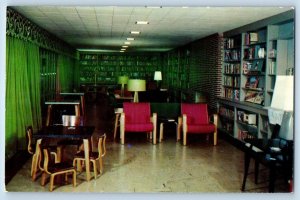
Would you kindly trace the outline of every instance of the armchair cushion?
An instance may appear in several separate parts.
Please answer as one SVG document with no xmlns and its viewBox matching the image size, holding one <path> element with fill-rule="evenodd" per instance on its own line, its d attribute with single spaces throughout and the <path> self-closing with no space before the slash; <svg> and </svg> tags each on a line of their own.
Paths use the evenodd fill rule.
<svg viewBox="0 0 300 200">
<path fill-rule="evenodd" d="M 188 125 L 192 124 L 194 125 L 205 124 L 209 124 L 208 113 L 207 108 L 207 104 L 192 104 L 182 103 L 181 106 L 182 106 L 181 108 L 182 114 L 186 114 L 187 116 L 187 123 Z M 191 130 L 190 127 L 189 130 Z"/>
<path fill-rule="evenodd" d="M 213 133 L 215 130 L 215 125 L 213 124 L 209 124 L 203 125 L 199 124 L 195 125 L 190 124 L 189 126 L 188 124 L 188 132 L 191 133 Z"/>
<path fill-rule="evenodd" d="M 149 123 L 141 124 L 126 124 L 125 129 L 126 131 L 131 132 L 146 132 L 150 131 L 149 132 L 153 130 L 153 125 L 150 121 Z"/>
</svg>

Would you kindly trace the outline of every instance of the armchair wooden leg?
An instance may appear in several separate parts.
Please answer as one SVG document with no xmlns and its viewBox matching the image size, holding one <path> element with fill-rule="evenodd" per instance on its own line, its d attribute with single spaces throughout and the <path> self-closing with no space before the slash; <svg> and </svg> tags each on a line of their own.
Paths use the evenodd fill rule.
<svg viewBox="0 0 300 200">
<path fill-rule="evenodd" d="M 124 144 L 125 142 L 125 134 L 123 130 L 119 132 L 121 132 L 121 144 Z"/>
<path fill-rule="evenodd" d="M 187 132 L 183 131 L 183 145 L 186 146 L 187 138 Z"/>
<path fill-rule="evenodd" d="M 153 134 L 153 144 L 156 144 L 156 135 L 157 137 L 156 132 L 151 133 Z"/>
<path fill-rule="evenodd" d="M 214 146 L 217 145 L 217 131 L 215 131 L 214 134 L 214 144 L 213 142 Z"/>
<path fill-rule="evenodd" d="M 162 142 L 163 136 L 163 123 L 160 123 L 160 131 L 159 142 Z"/>
<path fill-rule="evenodd" d="M 91 160 L 91 162 L 93 163 L 94 175 L 96 181 L 97 175 L 97 166 L 95 160 Z"/>
</svg>

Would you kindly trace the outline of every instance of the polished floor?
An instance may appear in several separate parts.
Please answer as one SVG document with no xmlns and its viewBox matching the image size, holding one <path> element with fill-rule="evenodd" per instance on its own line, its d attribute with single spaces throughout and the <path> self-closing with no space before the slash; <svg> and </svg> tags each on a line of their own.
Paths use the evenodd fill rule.
<svg viewBox="0 0 300 200">
<path fill-rule="evenodd" d="M 73 187 L 70 179 L 68 184 L 56 185 L 53 192 L 84 192 L 107 193 L 239 193 L 243 175 L 243 153 L 238 149 L 224 140 L 220 139 L 217 146 L 213 146 L 211 142 L 206 142 L 205 137 L 195 136 L 189 139 L 188 146 L 183 146 L 180 142 L 176 142 L 175 137 L 174 127 L 168 127 L 167 133 L 163 142 L 153 146 L 147 139 L 146 134 L 128 134 L 125 145 L 121 145 L 119 141 L 113 141 L 112 133 L 113 119 L 110 109 L 104 109 L 105 102 L 98 103 L 89 103 L 87 106 L 87 123 L 96 125 L 95 134 L 107 133 L 108 137 L 107 144 L 107 154 L 104 159 L 104 173 L 96 179 L 92 178 L 88 183 L 85 179 L 85 172 L 77 174 L 77 186 Z M 40 176 L 34 183 L 30 177 L 30 168 L 31 160 L 30 158 L 6 186 L 6 191 L 23 192 L 49 192 L 49 183 L 44 186 L 40 186 Z M 259 192 L 267 192 L 268 188 L 267 176 L 268 174 L 266 169 L 262 169 L 260 175 L 258 184 L 254 184 L 254 178 L 253 173 L 249 175 L 246 187 L 246 193 Z M 287 192 L 287 188 L 280 179 L 276 184 L 275 192 Z M 72 153 L 72 147 L 67 152 Z M 253 172 L 253 165 L 251 165 L 251 172 Z"/>
</svg>

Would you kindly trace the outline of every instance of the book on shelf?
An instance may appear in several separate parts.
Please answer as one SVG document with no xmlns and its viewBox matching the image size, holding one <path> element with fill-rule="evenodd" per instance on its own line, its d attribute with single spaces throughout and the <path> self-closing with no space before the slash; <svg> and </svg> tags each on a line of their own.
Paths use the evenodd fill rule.
<svg viewBox="0 0 300 200">
<path fill-rule="evenodd" d="M 254 89 L 252 88 L 257 88 L 259 81 L 259 77 L 255 76 L 249 76 L 247 79 L 247 81 L 245 85 L 245 88 L 249 88 Z"/>
<path fill-rule="evenodd" d="M 274 75 L 275 73 L 275 68 L 276 62 L 275 61 L 271 61 L 269 65 L 269 74 Z"/>
<path fill-rule="evenodd" d="M 242 140 L 249 139 L 253 139 L 256 137 L 254 136 L 249 132 L 245 130 L 238 130 L 238 139 Z"/>
<path fill-rule="evenodd" d="M 263 92 L 261 91 L 257 92 L 259 91 L 247 91 L 245 95 L 244 101 L 253 103 L 261 105 L 263 105 L 264 101 L 264 99 Z"/>
</svg>

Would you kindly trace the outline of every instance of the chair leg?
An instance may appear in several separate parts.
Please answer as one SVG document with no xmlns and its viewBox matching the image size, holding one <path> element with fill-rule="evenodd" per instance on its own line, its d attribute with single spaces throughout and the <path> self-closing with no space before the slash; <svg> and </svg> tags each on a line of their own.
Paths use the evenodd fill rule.
<svg viewBox="0 0 300 200">
<path fill-rule="evenodd" d="M 41 183 L 42 187 L 43 186 L 46 184 L 47 174 L 48 173 L 42 172 Z"/>
<path fill-rule="evenodd" d="M 73 185 L 75 188 L 76 184 L 76 170 L 74 168 L 73 173 Z"/>
<path fill-rule="evenodd" d="M 54 180 L 54 176 L 56 175 L 52 174 L 51 174 L 50 178 L 50 182 L 49 189 L 51 191 L 53 191 Z"/>
<path fill-rule="evenodd" d="M 95 181 L 97 177 L 97 166 L 95 160 L 91 160 L 91 161 L 93 165 L 94 173 Z"/>
<path fill-rule="evenodd" d="M 102 174 L 103 172 L 103 161 L 101 156 L 99 159 L 99 160 L 100 173 Z"/>
</svg>

